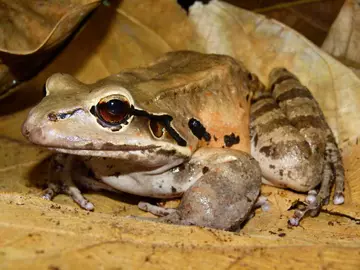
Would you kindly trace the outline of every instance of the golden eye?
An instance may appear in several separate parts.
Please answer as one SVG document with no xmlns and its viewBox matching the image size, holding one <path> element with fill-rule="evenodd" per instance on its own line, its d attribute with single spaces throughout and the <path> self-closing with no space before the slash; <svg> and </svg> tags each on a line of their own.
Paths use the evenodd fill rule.
<svg viewBox="0 0 360 270">
<path fill-rule="evenodd" d="M 110 125 L 115 126 L 120 124 L 124 122 L 128 119 L 130 115 L 131 106 L 128 100 L 124 96 L 120 95 L 114 95 L 100 100 L 96 107 L 96 113 L 99 118 L 106 123 Z"/>
<path fill-rule="evenodd" d="M 149 126 L 152 133 L 155 137 L 160 138 L 164 135 L 165 131 L 166 130 L 164 125 L 160 122 L 156 121 L 152 119 L 149 122 Z"/>
</svg>

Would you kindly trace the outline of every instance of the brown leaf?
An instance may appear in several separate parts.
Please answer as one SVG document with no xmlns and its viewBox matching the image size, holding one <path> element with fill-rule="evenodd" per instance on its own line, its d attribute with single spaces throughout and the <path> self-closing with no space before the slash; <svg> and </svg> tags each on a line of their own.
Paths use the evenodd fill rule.
<svg viewBox="0 0 360 270">
<path fill-rule="evenodd" d="M 78 26 L 81 21 L 95 8 L 99 5 L 100 0 L 87 0 L 81 1 L 77 0 L 55 1 L 22 1 L 0 0 L 0 8 L 0 98 L 8 95 L 19 82 L 31 78 L 44 64 L 50 60 L 56 49 Z"/>
<path fill-rule="evenodd" d="M 322 49 L 329 53 L 338 59 L 346 65 L 353 68 L 359 72 L 360 68 L 360 56 L 359 52 L 360 44 L 360 6 L 358 1 L 352 0 L 347 0 L 344 4 L 327 37 L 322 46 Z"/>
<path fill-rule="evenodd" d="M 323 42 L 331 25 L 335 19 L 344 1 L 345 0 L 297 0 L 293 1 L 275 0 L 262 1 L 260 0 L 247 0 L 243 1 L 233 0 L 227 0 L 225 1 L 243 8 L 251 10 L 262 14 L 268 17 L 279 21 L 299 32 L 317 45 L 320 46 Z"/>
</svg>

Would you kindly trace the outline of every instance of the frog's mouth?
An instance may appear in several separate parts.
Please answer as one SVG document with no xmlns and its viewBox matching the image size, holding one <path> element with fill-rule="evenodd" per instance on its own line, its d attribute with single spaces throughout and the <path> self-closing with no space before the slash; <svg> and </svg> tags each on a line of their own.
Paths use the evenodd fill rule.
<svg viewBox="0 0 360 270">
<path fill-rule="evenodd" d="M 143 153 L 147 152 L 150 153 L 155 152 L 156 149 L 160 148 L 160 146 L 152 145 L 147 146 L 125 145 L 115 145 L 110 143 L 106 143 L 100 148 L 95 148 L 94 143 L 89 143 L 81 147 L 73 147 L 69 148 L 63 147 L 48 147 L 50 150 L 58 152 L 71 154 L 76 155 L 95 156 L 99 156 L 120 155 L 127 152 L 131 152 L 134 153 L 139 152 Z"/>
<path fill-rule="evenodd" d="M 125 145 L 120 145 L 116 146 L 107 144 L 109 145 L 105 145 L 100 149 L 95 149 L 88 146 L 88 149 L 80 148 L 76 149 L 72 148 L 68 148 L 48 147 L 48 149 L 56 152 L 69 154 L 81 156 L 88 156 L 101 157 L 123 159 L 133 159 L 136 163 L 136 160 L 151 159 L 160 156 L 167 158 L 172 157 L 183 159 L 187 159 L 187 154 L 178 152 L 174 149 L 164 149 L 163 147 L 154 145 L 145 146 Z"/>
</svg>

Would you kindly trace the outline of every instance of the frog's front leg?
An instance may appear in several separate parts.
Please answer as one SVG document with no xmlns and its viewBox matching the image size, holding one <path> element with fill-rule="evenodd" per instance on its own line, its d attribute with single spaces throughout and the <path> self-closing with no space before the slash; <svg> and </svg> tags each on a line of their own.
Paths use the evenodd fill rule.
<svg viewBox="0 0 360 270">
<path fill-rule="evenodd" d="M 51 158 L 49 172 L 49 179 L 48 188 L 44 191 L 43 198 L 48 200 L 52 200 L 57 195 L 61 193 L 68 195 L 82 208 L 89 211 L 94 210 L 94 205 L 83 196 L 79 188 L 97 191 L 103 190 L 116 191 L 108 186 L 89 177 L 88 178 L 84 172 L 85 168 L 81 162 L 77 160 L 75 156 L 66 154 L 56 153 Z"/>
<path fill-rule="evenodd" d="M 158 215 L 165 215 L 157 220 L 162 222 L 185 225 L 193 225 L 228 230 L 233 230 L 238 229 L 243 221 L 247 220 L 252 211 L 260 192 L 261 180 L 261 172 L 258 163 L 249 155 L 243 152 L 233 150 L 206 148 L 197 151 L 194 155 L 189 163 L 185 165 L 185 169 L 178 176 L 180 181 L 187 182 L 197 178 L 196 182 L 185 192 L 179 206 L 175 209 L 163 209 L 159 207 L 153 207 L 147 204 L 141 205 L 143 210 L 149 210 Z"/>
<path fill-rule="evenodd" d="M 328 202 L 332 185 L 335 181 L 334 204 L 340 204 L 344 202 L 343 190 L 344 186 L 344 171 L 341 156 L 333 135 L 318 104 L 308 89 L 300 83 L 296 77 L 285 69 L 279 68 L 272 71 L 269 78 L 271 90 L 255 94 L 251 110 L 251 120 L 252 154 L 259 162 L 264 176 L 268 182 L 276 186 L 290 188 L 294 190 L 304 192 L 311 191 L 307 199 L 307 205 L 304 209 L 296 211 L 294 216 L 289 222 L 293 225 L 298 225 L 300 220 L 308 213 L 312 216 L 317 215 L 323 205 Z M 319 194 L 314 195 L 312 190 L 320 184 Z"/>
</svg>

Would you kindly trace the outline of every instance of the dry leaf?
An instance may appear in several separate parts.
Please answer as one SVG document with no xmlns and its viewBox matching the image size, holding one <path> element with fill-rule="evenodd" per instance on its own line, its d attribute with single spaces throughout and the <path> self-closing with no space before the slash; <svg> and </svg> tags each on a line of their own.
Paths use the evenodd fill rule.
<svg viewBox="0 0 360 270">
<path fill-rule="evenodd" d="M 347 0 L 344 4 L 327 37 L 322 46 L 322 49 L 329 53 L 338 59 L 346 65 L 354 69 L 356 73 L 360 75 L 360 56 L 359 52 L 360 44 L 360 6 L 359 1 L 353 0 Z"/>
<path fill-rule="evenodd" d="M 19 82 L 31 78 L 51 57 L 55 53 L 55 49 L 72 33 L 83 19 L 95 8 L 99 5 L 100 0 L 77 0 L 55 1 L 24 1 L 0 0 L 0 8 L 0 98 L 10 93 Z"/>
<path fill-rule="evenodd" d="M 344 121 L 352 121 L 352 107 L 347 111 L 343 101 L 339 99 L 345 90 L 353 96 L 359 79 L 350 74 L 348 69 L 321 51 L 298 34 L 278 23 L 255 14 L 215 1 L 206 6 L 198 4 L 191 9 L 189 17 L 173 0 L 125 0 L 112 3 L 110 8 L 100 7 L 91 18 L 86 26 L 56 59 L 35 78 L 22 86 L 16 93 L 2 101 L 0 108 L 0 150 L 3 154 L 0 163 L 0 259 L 0 269 L 22 269 L 127 268 L 183 269 L 188 267 L 212 269 L 265 268 L 275 264 L 281 269 L 288 267 L 299 268 L 312 267 L 356 269 L 360 267 L 359 257 L 360 233 L 356 220 L 360 218 L 360 190 L 358 178 L 360 147 L 356 146 L 345 155 L 347 174 L 346 204 L 342 206 L 329 205 L 326 209 L 330 213 L 321 213 L 319 217 L 305 219 L 300 227 L 287 229 L 287 217 L 292 214 L 286 210 L 294 199 L 302 199 L 303 195 L 280 189 L 264 186 L 263 193 L 269 197 L 272 209 L 268 212 L 257 211 L 255 217 L 248 222 L 240 233 L 232 233 L 200 228 L 175 226 L 135 220 L 124 216 L 130 215 L 144 215 L 135 205 L 141 198 L 121 194 L 99 193 L 85 195 L 97 206 L 95 213 L 88 213 L 80 209 L 66 196 L 58 196 L 53 203 L 40 199 L 41 187 L 46 180 L 46 165 L 49 152 L 29 144 L 20 133 L 20 127 L 31 106 L 41 98 L 41 89 L 46 78 L 56 71 L 70 73 L 85 82 L 89 83 L 125 68 L 144 65 L 169 50 L 194 49 L 199 51 L 225 53 L 242 60 L 266 82 L 267 72 L 275 65 L 286 66 L 296 73 L 314 92 L 342 140 L 347 136 L 357 136 L 355 130 L 345 125 Z M 348 100 L 350 106 L 358 100 Z"/>
<path fill-rule="evenodd" d="M 324 0 L 305 0 L 295 1 L 273 0 L 264 1 L 258 0 L 259 1 L 249 0 L 242 1 L 230 0 L 225 1 L 249 10 L 260 13 L 268 17 L 279 21 L 299 32 L 317 45 L 321 46 L 331 26 L 342 6 L 345 0 L 334 0 L 330 1 Z"/>
</svg>

